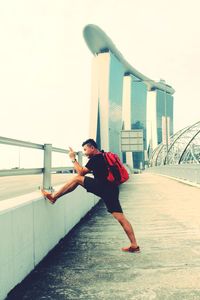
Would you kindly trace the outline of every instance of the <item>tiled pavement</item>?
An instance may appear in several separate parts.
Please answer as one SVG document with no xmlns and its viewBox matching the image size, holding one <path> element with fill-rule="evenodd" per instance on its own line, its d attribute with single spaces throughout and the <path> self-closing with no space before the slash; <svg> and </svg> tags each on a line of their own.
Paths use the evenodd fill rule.
<svg viewBox="0 0 200 300">
<path fill-rule="evenodd" d="M 141 248 L 141 253 L 135 254 L 125 253 L 120 250 L 122 246 L 130 245 L 121 227 L 106 210 L 101 201 L 76 228 L 64 239 L 52 251 L 21 284 L 12 291 L 6 299 L 29 300 L 49 299 L 56 300 L 72 299 L 119 300 L 152 300 L 183 299 L 188 300 L 200 299 L 200 189 L 186 185 L 170 179 L 148 173 L 133 175 L 130 180 L 121 187 L 120 197 L 122 206 L 127 217 L 133 225 L 138 242 Z"/>
</svg>

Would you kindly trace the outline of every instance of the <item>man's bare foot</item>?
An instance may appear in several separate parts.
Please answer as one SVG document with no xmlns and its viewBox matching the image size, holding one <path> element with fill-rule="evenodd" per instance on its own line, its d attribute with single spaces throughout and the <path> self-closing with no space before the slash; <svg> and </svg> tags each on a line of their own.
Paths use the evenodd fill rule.
<svg viewBox="0 0 200 300">
<path fill-rule="evenodd" d="M 122 251 L 127 252 L 133 253 L 136 252 L 140 252 L 140 248 L 138 245 L 137 247 L 129 246 L 130 247 L 126 247 L 122 248 Z"/>
<path fill-rule="evenodd" d="M 43 189 L 41 189 L 41 192 L 44 197 L 48 200 L 49 200 L 50 203 L 53 204 L 57 201 L 56 200 L 53 196 L 52 193 L 48 192 Z"/>
</svg>

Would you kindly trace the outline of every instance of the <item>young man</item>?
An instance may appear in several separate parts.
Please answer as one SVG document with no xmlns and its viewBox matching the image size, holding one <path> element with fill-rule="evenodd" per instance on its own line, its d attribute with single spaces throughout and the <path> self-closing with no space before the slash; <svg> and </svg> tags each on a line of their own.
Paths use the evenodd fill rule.
<svg viewBox="0 0 200 300">
<path fill-rule="evenodd" d="M 71 180 L 67 183 L 58 191 L 54 193 L 50 193 L 46 191 L 42 190 L 42 194 L 53 204 L 57 201 L 58 198 L 64 195 L 73 191 L 79 184 L 83 187 L 89 192 L 94 194 L 102 198 L 107 208 L 108 212 L 112 214 L 115 219 L 121 224 L 129 239 L 132 244 L 128 247 L 122 248 L 123 251 L 130 252 L 138 252 L 141 250 L 137 244 L 133 229 L 131 225 L 123 213 L 119 200 L 119 190 L 118 186 L 114 183 L 109 182 L 107 179 L 108 172 L 106 163 L 101 151 L 99 151 L 96 143 L 93 139 L 89 139 L 82 143 L 83 150 L 85 154 L 89 159 L 85 167 L 83 167 L 76 161 L 75 154 L 72 148 L 70 148 L 69 156 L 71 159 L 75 169 L 78 174 Z M 91 171 L 93 172 L 94 178 L 89 177 L 85 175 Z"/>
</svg>

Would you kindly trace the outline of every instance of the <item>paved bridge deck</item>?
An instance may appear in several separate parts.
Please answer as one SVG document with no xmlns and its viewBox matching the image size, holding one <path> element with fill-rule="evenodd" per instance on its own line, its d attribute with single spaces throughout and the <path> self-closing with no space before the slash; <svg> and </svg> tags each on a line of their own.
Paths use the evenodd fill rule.
<svg viewBox="0 0 200 300">
<path fill-rule="evenodd" d="M 200 189 L 186 185 L 164 177 L 147 173 L 132 176 L 129 182 L 122 187 L 120 195 L 123 209 L 134 228 L 141 250 L 140 254 L 122 253 L 120 247 L 130 245 L 120 226 L 106 211 L 105 206 L 101 203 L 64 239 L 55 248 L 20 285 L 11 292 L 7 299 L 26 299 L 30 300 L 45 299 L 59 300 L 70 299 L 104 299 L 108 300 L 117 299 L 134 299 L 141 300 L 159 299 L 163 300 L 170 299 L 200 299 L 200 244 L 199 240 L 200 234 Z"/>
</svg>

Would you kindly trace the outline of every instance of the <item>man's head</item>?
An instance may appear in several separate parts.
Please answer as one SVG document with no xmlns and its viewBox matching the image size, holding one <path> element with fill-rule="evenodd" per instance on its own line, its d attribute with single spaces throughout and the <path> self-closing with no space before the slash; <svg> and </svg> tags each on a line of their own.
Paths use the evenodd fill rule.
<svg viewBox="0 0 200 300">
<path fill-rule="evenodd" d="M 96 143 L 93 139 L 88 139 L 82 143 L 83 150 L 85 155 L 89 157 L 89 158 L 96 154 L 98 151 L 98 147 Z"/>
</svg>

